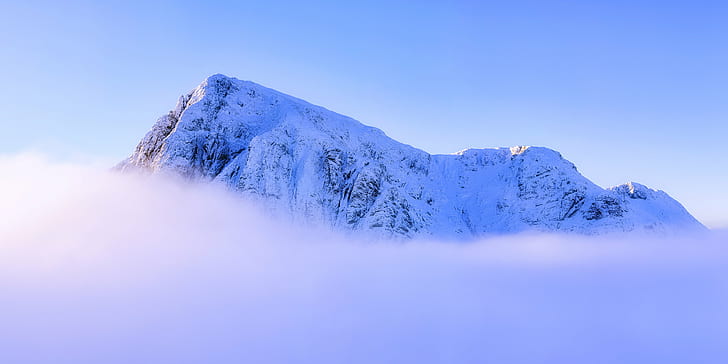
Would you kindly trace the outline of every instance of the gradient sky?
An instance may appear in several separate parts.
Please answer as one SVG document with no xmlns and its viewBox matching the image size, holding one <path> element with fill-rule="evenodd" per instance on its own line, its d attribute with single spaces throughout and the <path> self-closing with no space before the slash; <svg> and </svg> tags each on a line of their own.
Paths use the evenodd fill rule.
<svg viewBox="0 0 728 364">
<path fill-rule="evenodd" d="M 92 160 L 113 163 L 128 155 L 156 118 L 172 108 L 179 95 L 194 87 L 210 74 L 221 73 L 253 81 L 328 108 L 384 130 L 391 137 L 433 153 L 450 153 L 469 147 L 539 145 L 557 149 L 591 180 L 604 187 L 634 181 L 667 191 L 710 227 L 728 227 L 728 106 L 728 6 L 720 1 L 479 1 L 421 2 L 371 1 L 359 5 L 338 1 L 228 1 L 208 2 L 94 1 L 5 2 L 0 7 L 0 75 L 5 86 L 0 89 L 1 121 L 0 154 L 39 150 L 63 160 Z"/>
</svg>

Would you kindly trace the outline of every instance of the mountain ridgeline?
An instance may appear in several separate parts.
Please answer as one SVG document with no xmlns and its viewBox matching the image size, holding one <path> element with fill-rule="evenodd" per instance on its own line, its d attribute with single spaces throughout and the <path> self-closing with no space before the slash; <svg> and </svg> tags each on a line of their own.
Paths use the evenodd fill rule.
<svg viewBox="0 0 728 364">
<path fill-rule="evenodd" d="M 303 221 L 395 238 L 430 237 L 464 239 L 487 235 L 528 231 L 571 232 L 586 234 L 639 231 L 672 232 L 705 228 L 679 204 L 665 193 L 632 182 L 605 190 L 582 176 L 572 164 L 555 151 L 539 147 L 471 149 L 448 155 L 432 155 L 389 138 L 381 131 L 339 114 L 253 83 L 214 74 L 189 93 L 180 97 L 174 110 L 161 117 L 141 141 L 131 156 L 119 165 L 120 170 L 136 170 L 177 175 L 193 180 L 220 183 L 271 210 Z"/>
</svg>

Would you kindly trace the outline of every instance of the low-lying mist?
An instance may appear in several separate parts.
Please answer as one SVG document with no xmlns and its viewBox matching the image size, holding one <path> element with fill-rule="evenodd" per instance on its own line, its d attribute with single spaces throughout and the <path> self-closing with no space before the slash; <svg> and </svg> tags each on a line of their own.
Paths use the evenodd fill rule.
<svg viewBox="0 0 728 364">
<path fill-rule="evenodd" d="M 193 186 L 159 178 L 123 175 L 81 165 L 53 163 L 34 155 L 0 156 L 0 363 L 725 363 L 728 359 L 728 256 L 726 233 L 668 238 L 533 235 L 511 236 L 467 243 L 427 241 L 397 242 L 371 241 L 271 220 L 238 198 L 213 186 Z"/>
</svg>

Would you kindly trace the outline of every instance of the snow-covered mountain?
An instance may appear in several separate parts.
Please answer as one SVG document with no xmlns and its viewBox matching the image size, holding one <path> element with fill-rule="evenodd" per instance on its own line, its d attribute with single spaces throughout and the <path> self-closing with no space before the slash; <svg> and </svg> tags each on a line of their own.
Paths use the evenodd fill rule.
<svg viewBox="0 0 728 364">
<path fill-rule="evenodd" d="M 338 228 L 372 232 L 379 235 L 401 237 L 430 236 L 456 238 L 533 230 L 575 232 L 589 234 L 646 230 L 666 232 L 705 228 L 679 204 L 665 193 L 632 182 L 605 190 L 582 176 L 572 164 L 555 151 L 539 147 L 522 147 L 465 150 L 451 155 L 433 155 L 391 139 L 378 129 L 366 126 L 353 119 L 253 83 L 214 74 L 192 91 L 180 98 L 174 110 L 161 117 L 141 141 L 132 155 L 118 166 L 121 170 L 140 169 L 156 173 L 171 173 L 195 180 L 219 182 L 277 212 L 288 214 L 298 220 L 328 225 Z"/>
</svg>

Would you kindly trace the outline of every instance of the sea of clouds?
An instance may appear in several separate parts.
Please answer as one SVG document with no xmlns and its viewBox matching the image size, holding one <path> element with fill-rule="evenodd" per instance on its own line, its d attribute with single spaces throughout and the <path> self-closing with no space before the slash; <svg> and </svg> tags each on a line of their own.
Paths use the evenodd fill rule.
<svg viewBox="0 0 728 364">
<path fill-rule="evenodd" d="M 686 237 L 588 237 L 547 235 L 519 235 L 466 243 L 427 241 L 397 242 L 373 241 L 273 220 L 238 198 L 213 186 L 196 186 L 153 177 L 124 175 L 89 166 L 51 162 L 39 155 L 0 156 L 0 363 L 727 363 L 728 354 L 728 235 L 721 231 Z"/>
</svg>

